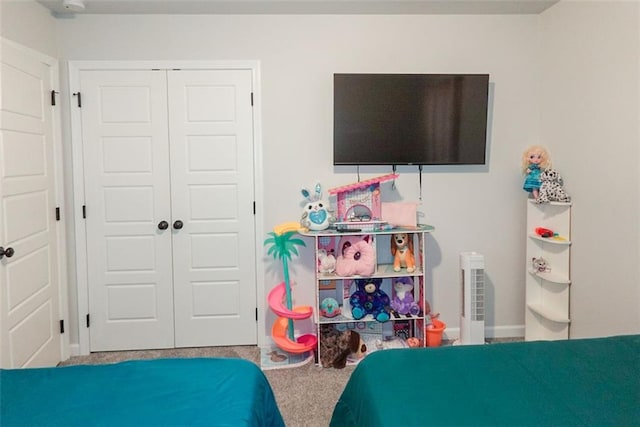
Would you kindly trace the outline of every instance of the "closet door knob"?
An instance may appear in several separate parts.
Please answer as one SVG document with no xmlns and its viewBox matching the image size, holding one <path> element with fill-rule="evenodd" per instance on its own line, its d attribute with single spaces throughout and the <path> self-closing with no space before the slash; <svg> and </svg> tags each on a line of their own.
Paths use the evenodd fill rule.
<svg viewBox="0 0 640 427">
<path fill-rule="evenodd" d="M 6 249 L 0 246 L 0 259 L 2 259 L 5 255 L 7 258 L 11 258 L 14 254 L 15 253 L 13 248 L 10 247 L 6 248 Z"/>
<path fill-rule="evenodd" d="M 183 228 L 183 222 L 179 220 L 178 220 L 173 223 L 173 228 L 177 230 L 179 230 Z"/>
<path fill-rule="evenodd" d="M 159 222 L 158 225 L 158 229 L 162 230 L 166 230 L 169 226 L 168 222 L 163 220 L 164 221 Z"/>
</svg>

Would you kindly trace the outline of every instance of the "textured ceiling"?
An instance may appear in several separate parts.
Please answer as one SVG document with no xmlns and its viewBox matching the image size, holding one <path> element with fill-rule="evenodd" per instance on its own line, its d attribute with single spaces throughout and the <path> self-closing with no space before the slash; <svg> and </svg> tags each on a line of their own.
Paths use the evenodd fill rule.
<svg viewBox="0 0 640 427">
<path fill-rule="evenodd" d="M 332 1 L 312 0 L 294 0 L 284 1 L 262 0 L 90 0 L 84 0 L 85 9 L 77 14 L 538 14 L 555 4 L 559 0 L 384 0 L 336 0 Z M 43 5 L 48 8 L 57 16 L 63 16 L 72 13 L 63 6 L 63 0 L 37 0 Z"/>
</svg>

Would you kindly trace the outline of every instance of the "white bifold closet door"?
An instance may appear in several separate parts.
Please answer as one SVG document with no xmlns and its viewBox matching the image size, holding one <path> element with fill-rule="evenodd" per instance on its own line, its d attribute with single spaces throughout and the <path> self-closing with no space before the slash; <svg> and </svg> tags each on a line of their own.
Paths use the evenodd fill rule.
<svg viewBox="0 0 640 427">
<path fill-rule="evenodd" d="M 80 72 L 83 155 L 84 159 L 88 281 L 91 351 L 256 344 L 257 340 L 256 305 L 253 142 L 253 117 L 251 101 L 252 76 L 249 70 L 90 70 Z"/>
</svg>

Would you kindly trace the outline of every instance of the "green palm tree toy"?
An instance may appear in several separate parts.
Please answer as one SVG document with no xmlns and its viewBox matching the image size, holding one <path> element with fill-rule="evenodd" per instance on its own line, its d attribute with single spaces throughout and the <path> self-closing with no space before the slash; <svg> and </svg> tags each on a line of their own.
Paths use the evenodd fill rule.
<svg viewBox="0 0 640 427">
<path fill-rule="evenodd" d="M 299 254 L 297 246 L 306 246 L 303 240 L 299 238 L 292 238 L 297 232 L 300 226 L 298 223 L 286 223 L 275 227 L 273 232 L 268 233 L 269 237 L 264 242 L 264 246 L 271 245 L 268 250 L 267 255 L 272 255 L 274 259 L 280 258 L 283 268 L 284 281 L 286 289 L 286 303 L 287 309 L 292 310 L 293 306 L 289 273 L 288 263 L 292 258 L 293 255 L 298 256 Z M 288 319 L 288 334 L 290 340 L 295 341 L 294 332 L 293 319 Z"/>
</svg>

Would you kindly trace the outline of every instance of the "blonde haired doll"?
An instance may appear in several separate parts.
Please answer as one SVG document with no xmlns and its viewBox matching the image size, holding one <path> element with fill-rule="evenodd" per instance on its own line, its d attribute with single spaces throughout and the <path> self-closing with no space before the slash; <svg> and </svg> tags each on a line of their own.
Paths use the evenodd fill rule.
<svg viewBox="0 0 640 427">
<path fill-rule="evenodd" d="M 551 160 L 548 152 L 544 147 L 537 145 L 527 147 L 522 156 L 522 169 L 525 179 L 523 189 L 532 194 L 533 198 L 537 200 L 539 193 L 539 189 L 541 185 L 540 178 L 541 169 L 546 169 L 551 167 Z"/>
</svg>

